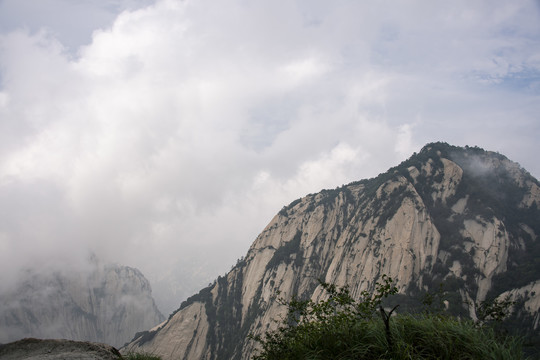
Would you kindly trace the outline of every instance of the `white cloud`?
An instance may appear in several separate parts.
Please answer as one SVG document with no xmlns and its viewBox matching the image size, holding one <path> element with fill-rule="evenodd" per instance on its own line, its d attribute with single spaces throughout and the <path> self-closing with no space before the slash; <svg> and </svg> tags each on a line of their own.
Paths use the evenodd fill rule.
<svg viewBox="0 0 540 360">
<path fill-rule="evenodd" d="M 277 70 L 284 77 L 285 82 L 290 84 L 293 88 L 312 79 L 322 75 L 330 70 L 328 65 L 321 60 L 315 57 L 307 57 L 309 58 L 300 59 L 284 65 Z"/>
<path fill-rule="evenodd" d="M 300 196 L 378 174 L 401 161 L 429 141 L 445 140 L 458 145 L 477 145 L 511 155 L 534 174 L 540 173 L 533 155 L 538 152 L 538 89 L 526 74 L 539 70 L 538 16 L 533 3 L 482 2 L 453 5 L 335 2 L 273 2 L 257 3 L 166 0 L 144 8 L 121 11 L 114 22 L 94 31 L 92 41 L 72 52 L 50 31 L 18 30 L 0 34 L 0 197 L 0 211 L 14 214 L 3 218 L 0 249 L 7 249 L 0 268 L 15 268 L 48 258 L 82 259 L 92 250 L 104 259 L 139 267 L 155 285 L 167 312 L 181 301 L 165 299 L 167 283 L 176 287 L 178 298 L 195 277 L 190 268 L 207 280 L 228 269 L 279 209 Z M 517 74 L 524 77 L 518 87 L 507 82 Z"/>
<path fill-rule="evenodd" d="M 395 147 L 395 151 L 400 154 L 403 158 L 407 158 L 411 154 L 419 147 L 412 144 L 412 132 L 413 126 L 410 124 L 404 124 L 399 127 L 399 130 Z"/>
</svg>

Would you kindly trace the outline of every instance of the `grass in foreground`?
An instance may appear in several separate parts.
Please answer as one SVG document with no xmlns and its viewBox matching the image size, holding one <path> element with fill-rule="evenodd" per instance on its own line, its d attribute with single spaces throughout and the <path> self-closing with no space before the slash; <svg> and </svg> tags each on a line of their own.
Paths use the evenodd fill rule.
<svg viewBox="0 0 540 360">
<path fill-rule="evenodd" d="M 254 356 L 254 360 L 333 359 L 345 360 L 354 359 L 391 359 L 398 360 L 413 359 L 417 360 L 430 359 L 452 360 L 457 359 L 499 359 L 520 360 L 524 359 L 521 340 L 514 337 L 502 337 L 489 328 L 480 328 L 472 322 L 451 317 L 424 314 L 420 315 L 401 314 L 392 317 L 390 322 L 391 344 L 389 344 L 384 322 L 381 318 L 357 319 L 351 322 L 351 318 L 337 317 L 320 322 L 312 321 L 268 333 L 265 339 L 261 341 L 262 349 L 258 355 Z M 127 360 L 162 360 L 159 356 L 146 353 L 130 353 L 122 357 Z"/>
<path fill-rule="evenodd" d="M 304 324 L 296 327 L 291 331 L 276 333 L 262 342 L 263 348 L 260 354 L 253 358 L 258 360 L 315 359 L 397 359 L 517 359 L 524 359 L 520 341 L 512 337 L 499 337 L 490 329 L 477 328 L 471 321 L 461 321 L 455 318 L 435 316 L 416 316 L 405 314 L 392 317 L 390 326 L 392 343 L 388 343 L 385 326 L 381 319 L 374 318 L 370 320 L 362 319 L 352 323 L 338 321 L 324 324 Z"/>
<path fill-rule="evenodd" d="M 260 352 L 252 358 L 255 360 L 338 359 L 342 360 L 355 359 L 392 359 L 396 360 L 407 359 L 421 360 L 426 359 L 452 360 L 457 359 L 502 359 L 519 360 L 524 359 L 521 338 L 498 335 L 491 327 L 482 326 L 469 320 L 460 319 L 448 315 L 427 313 L 391 315 L 395 308 L 388 312 L 380 306 L 382 299 L 397 292 L 392 279 L 383 275 L 381 284 L 377 282 L 374 294 L 364 292 L 359 302 L 352 298 L 347 287 L 339 288 L 333 285 L 321 283 L 330 296 L 327 300 L 316 302 L 309 300 L 302 301 L 295 298 L 288 302 L 283 302 L 288 308 L 288 313 L 276 330 L 266 332 L 264 336 L 251 336 L 260 346 Z"/>
</svg>

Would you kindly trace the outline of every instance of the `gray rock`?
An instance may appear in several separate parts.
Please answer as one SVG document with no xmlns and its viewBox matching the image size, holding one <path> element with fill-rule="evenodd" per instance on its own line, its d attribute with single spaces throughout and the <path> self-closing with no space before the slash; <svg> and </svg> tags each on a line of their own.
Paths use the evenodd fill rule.
<svg viewBox="0 0 540 360">
<path fill-rule="evenodd" d="M 31 338 L 21 340 L 0 346 L 0 359 L 5 360 L 57 360 L 75 359 L 78 360 L 116 360 L 122 358 L 118 350 L 111 346 L 104 344 L 98 343 L 67 340 L 43 340 Z"/>
<path fill-rule="evenodd" d="M 134 334 L 162 322 L 164 318 L 155 305 L 148 280 L 136 269 L 125 266 L 99 264 L 96 260 L 86 271 L 74 271 L 61 273 L 35 272 L 28 272 L 16 288 L 11 291 L 0 292 L 0 343 L 6 343 L 25 338 L 48 338 L 107 343 L 114 346 L 121 346 L 133 338 Z"/>
</svg>

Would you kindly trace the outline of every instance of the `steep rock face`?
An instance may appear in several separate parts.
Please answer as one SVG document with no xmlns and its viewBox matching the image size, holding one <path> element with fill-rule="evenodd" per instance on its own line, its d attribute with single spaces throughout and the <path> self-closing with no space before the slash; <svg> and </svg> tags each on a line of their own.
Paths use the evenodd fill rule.
<svg viewBox="0 0 540 360">
<path fill-rule="evenodd" d="M 397 280 L 401 301 L 410 296 L 418 297 L 444 282 L 450 312 L 475 318 L 475 302 L 526 286 L 540 277 L 536 263 L 540 253 L 540 245 L 537 239 L 540 229 L 538 181 L 504 156 L 474 148 L 460 148 L 438 143 L 429 145 L 400 165 L 373 179 L 356 182 L 340 188 L 309 195 L 283 208 L 255 240 L 245 257 L 225 277 L 219 277 L 214 284 L 188 299 L 164 324 L 135 338 L 124 350 L 147 351 L 161 355 L 165 359 L 248 359 L 254 350 L 254 345 L 248 338 L 248 333 L 259 334 L 272 327 L 286 309 L 275 299 L 276 293 L 285 299 L 295 294 L 303 298 L 318 299 L 325 295 L 317 279 L 343 286 L 348 285 L 354 297 L 364 290 L 371 290 L 384 273 Z M 523 301 L 534 308 L 537 304 L 530 292 L 523 292 Z"/>
<path fill-rule="evenodd" d="M 0 344 L 26 337 L 51 338 L 63 338 L 75 340 L 83 340 L 107 343 L 116 346 L 121 346 L 131 339 L 136 332 L 152 327 L 162 321 L 163 317 L 154 304 L 149 283 L 139 271 L 129 267 L 113 265 L 102 266 L 94 263 L 90 272 L 73 272 L 69 274 L 44 274 L 28 273 L 24 282 L 14 291 L 0 295 Z"/>
<path fill-rule="evenodd" d="M 540 328 L 540 281 L 535 281 L 523 287 L 504 292 L 497 298 L 500 300 L 509 300 L 515 302 L 514 307 L 513 319 L 512 320 L 521 322 L 526 321 L 530 323 L 533 330 L 538 331 Z"/>
</svg>

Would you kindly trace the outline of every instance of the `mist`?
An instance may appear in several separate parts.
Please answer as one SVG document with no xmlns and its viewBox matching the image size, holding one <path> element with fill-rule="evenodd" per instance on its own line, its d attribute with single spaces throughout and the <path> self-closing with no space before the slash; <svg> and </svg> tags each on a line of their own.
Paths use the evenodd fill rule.
<svg viewBox="0 0 540 360">
<path fill-rule="evenodd" d="M 179 306 L 182 300 L 226 271 L 244 254 L 258 234 L 283 206 L 304 195 L 376 175 L 406 159 L 429 141 L 445 141 L 455 145 L 477 146 L 502 153 L 539 177 L 540 91 L 540 15 L 537 1 L 430 3 L 286 1 L 251 3 L 239 1 L 104 1 L 97 5 L 90 2 L 47 1 L 45 12 L 39 12 L 45 2 L 26 0 L 24 9 L 16 1 L 0 1 L 2 24 L 0 28 L 0 270 L 3 286 L 17 283 L 17 274 L 26 269 L 67 269 L 83 267 L 93 253 L 102 261 L 136 267 L 150 280 L 160 310 L 166 315 Z"/>
</svg>

